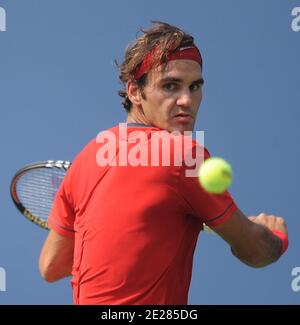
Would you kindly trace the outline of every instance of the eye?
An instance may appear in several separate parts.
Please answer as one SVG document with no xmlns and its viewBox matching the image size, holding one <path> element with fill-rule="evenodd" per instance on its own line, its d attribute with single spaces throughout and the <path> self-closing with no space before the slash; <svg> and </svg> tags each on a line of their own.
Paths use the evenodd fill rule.
<svg viewBox="0 0 300 325">
<path fill-rule="evenodd" d="M 167 91 L 173 91 L 177 89 L 178 89 L 178 85 L 176 83 L 172 82 L 173 83 L 167 83 L 163 85 L 163 89 Z"/>
<path fill-rule="evenodd" d="M 201 87 L 201 84 L 199 83 L 195 83 L 197 84 L 193 84 L 189 87 L 192 92 L 198 91 Z"/>
</svg>

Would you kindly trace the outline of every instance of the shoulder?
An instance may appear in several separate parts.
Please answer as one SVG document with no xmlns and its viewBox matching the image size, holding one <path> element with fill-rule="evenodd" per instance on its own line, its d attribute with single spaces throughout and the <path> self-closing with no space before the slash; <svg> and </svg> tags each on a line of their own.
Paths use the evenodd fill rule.
<svg viewBox="0 0 300 325">
<path fill-rule="evenodd" d="M 97 151 L 101 145 L 102 144 L 108 140 L 113 136 L 115 137 L 118 136 L 118 128 L 117 126 L 101 131 L 98 132 L 95 137 L 91 138 L 89 142 L 87 142 L 87 143 L 77 155 L 73 161 L 72 166 L 76 166 L 80 164 L 84 161 L 88 161 L 85 159 L 90 159 L 90 157 L 93 157 L 96 162 L 95 155 Z"/>
</svg>

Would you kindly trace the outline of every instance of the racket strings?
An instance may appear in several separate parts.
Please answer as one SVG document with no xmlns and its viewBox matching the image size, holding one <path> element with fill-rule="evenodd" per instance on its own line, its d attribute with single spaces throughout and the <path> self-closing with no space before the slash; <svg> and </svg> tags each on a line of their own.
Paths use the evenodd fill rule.
<svg viewBox="0 0 300 325">
<path fill-rule="evenodd" d="M 23 206 L 33 214 L 47 220 L 52 207 L 52 204 L 57 191 L 65 175 L 65 171 L 63 169 L 53 168 L 37 168 L 28 171 L 21 176 L 18 180 L 16 188 L 17 195 L 19 199 Z"/>
</svg>

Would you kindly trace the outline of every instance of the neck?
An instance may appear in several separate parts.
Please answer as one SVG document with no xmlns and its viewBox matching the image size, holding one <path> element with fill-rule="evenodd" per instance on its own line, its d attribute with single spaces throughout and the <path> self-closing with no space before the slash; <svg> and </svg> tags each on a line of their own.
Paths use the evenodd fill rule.
<svg viewBox="0 0 300 325">
<path fill-rule="evenodd" d="M 132 107 L 130 112 L 128 114 L 126 122 L 129 123 L 138 123 L 146 125 L 150 125 L 149 124 L 146 119 L 144 115 L 139 112 L 135 107 Z"/>
</svg>

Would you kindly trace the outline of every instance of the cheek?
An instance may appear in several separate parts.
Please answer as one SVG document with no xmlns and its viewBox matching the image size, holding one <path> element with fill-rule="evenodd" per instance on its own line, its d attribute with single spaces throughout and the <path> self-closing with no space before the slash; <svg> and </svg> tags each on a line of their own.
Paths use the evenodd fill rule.
<svg viewBox="0 0 300 325">
<path fill-rule="evenodd" d="M 152 104 L 153 110 L 155 115 L 160 116 L 166 116 L 170 115 L 170 114 L 175 106 L 176 106 L 176 100 L 172 98 L 168 97 L 169 98 L 163 97 L 159 98 L 159 96 Z"/>
<path fill-rule="evenodd" d="M 199 93 L 199 94 L 195 96 L 194 103 L 195 110 L 196 109 L 198 109 L 201 103 L 202 99 L 202 93 Z"/>
<path fill-rule="evenodd" d="M 201 102 L 203 97 L 203 94 L 202 89 L 199 95 L 200 99 L 200 103 Z"/>
</svg>

